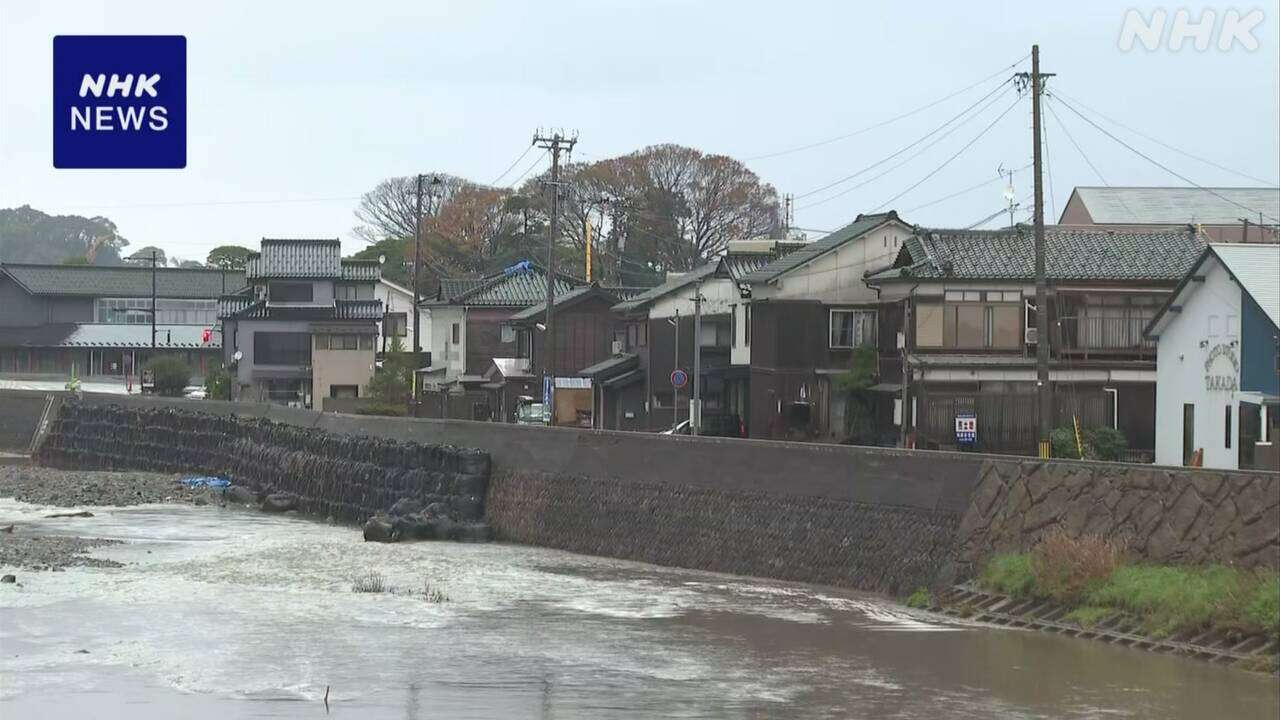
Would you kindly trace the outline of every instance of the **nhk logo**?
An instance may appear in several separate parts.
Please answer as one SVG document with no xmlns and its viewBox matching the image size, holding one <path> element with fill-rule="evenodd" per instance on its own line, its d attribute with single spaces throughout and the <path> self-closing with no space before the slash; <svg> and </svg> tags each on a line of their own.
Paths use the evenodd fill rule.
<svg viewBox="0 0 1280 720">
<path fill-rule="evenodd" d="M 186 164 L 186 44 L 184 36 L 58 36 L 54 38 L 54 166 L 58 168 L 183 168 Z"/>
</svg>

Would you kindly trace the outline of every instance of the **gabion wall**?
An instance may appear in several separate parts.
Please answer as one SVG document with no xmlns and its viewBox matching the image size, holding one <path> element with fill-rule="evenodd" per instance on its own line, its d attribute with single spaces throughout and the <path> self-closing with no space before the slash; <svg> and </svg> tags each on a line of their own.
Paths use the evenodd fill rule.
<svg viewBox="0 0 1280 720">
<path fill-rule="evenodd" d="M 479 450 L 366 437 L 336 435 L 319 430 L 242 417 L 213 415 L 165 408 L 138 409 L 67 401 L 34 458 L 39 464 L 68 469 L 138 470 L 169 473 L 218 475 L 264 495 L 286 492 L 298 496 L 300 512 L 358 523 L 407 498 L 427 505 L 443 502 L 457 521 L 470 522 L 481 520 L 490 471 L 490 455 Z"/>
</svg>

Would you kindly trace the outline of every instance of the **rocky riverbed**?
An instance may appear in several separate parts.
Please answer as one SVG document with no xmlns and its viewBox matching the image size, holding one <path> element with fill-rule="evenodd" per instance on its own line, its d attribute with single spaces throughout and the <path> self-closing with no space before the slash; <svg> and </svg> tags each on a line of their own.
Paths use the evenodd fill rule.
<svg viewBox="0 0 1280 720">
<path fill-rule="evenodd" d="M 0 496 L 36 505 L 63 507 L 110 506 L 116 507 L 155 503 L 207 503 L 210 498 L 207 490 L 194 490 L 179 482 L 180 476 L 140 472 L 73 471 L 31 466 L 0 466 Z M 117 543 L 117 541 L 93 537 L 93 511 L 63 514 L 84 523 L 85 536 L 31 534 L 20 524 L 0 524 L 0 567 L 40 571 L 57 571 L 71 566 L 120 567 L 118 562 L 87 556 L 91 548 Z M 51 512 L 48 516 L 55 517 L 60 514 Z"/>
<path fill-rule="evenodd" d="M 0 497 L 10 497 L 26 503 L 67 507 L 100 506 L 127 506 L 143 504 L 197 502 L 198 498 L 208 499 L 207 491 L 191 489 L 179 482 L 181 476 L 146 472 L 75 471 L 33 466 L 0 466 Z"/>
</svg>

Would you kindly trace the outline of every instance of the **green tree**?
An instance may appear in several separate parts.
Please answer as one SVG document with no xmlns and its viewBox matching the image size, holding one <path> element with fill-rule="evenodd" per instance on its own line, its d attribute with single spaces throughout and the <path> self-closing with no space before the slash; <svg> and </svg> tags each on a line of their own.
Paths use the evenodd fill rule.
<svg viewBox="0 0 1280 720">
<path fill-rule="evenodd" d="M 411 286 L 411 276 L 406 258 L 406 250 L 407 244 L 402 238 L 386 238 L 373 243 L 368 247 L 355 253 L 352 257 L 359 260 L 383 260 L 382 269 L 382 275 L 390 281 L 406 287 Z"/>
<path fill-rule="evenodd" d="M 374 398 L 378 405 L 398 408 L 407 403 L 411 393 L 414 368 L 413 354 L 405 351 L 404 343 L 398 336 L 392 339 L 390 350 L 385 353 L 381 368 L 377 370 L 366 388 L 366 396 Z"/>
<path fill-rule="evenodd" d="M 212 400 L 231 400 L 231 377 L 224 367 L 219 365 L 207 374 L 205 381 L 206 397 Z"/>
<path fill-rule="evenodd" d="M 876 382 L 878 374 L 878 356 L 875 348 L 863 346 L 853 349 L 849 371 L 836 376 L 836 389 L 846 394 L 845 424 L 846 442 L 854 444 L 871 444 L 877 440 L 877 430 L 874 412 L 874 399 L 870 389 Z"/>
<path fill-rule="evenodd" d="M 224 245 L 216 247 L 209 252 L 206 259 L 208 266 L 224 270 L 240 270 L 244 269 L 248 256 L 253 252 L 250 248 L 236 245 Z"/>
<path fill-rule="evenodd" d="M 157 267 L 162 267 L 166 266 L 168 261 L 166 252 L 162 249 L 155 246 L 144 246 L 128 256 L 125 260 L 132 264 L 138 264 L 150 267 L 154 252 Z"/>
<path fill-rule="evenodd" d="M 0 208 L 0 260 L 7 262 L 48 263 L 60 263 L 69 258 L 86 258 L 89 264 L 117 265 L 121 263 L 120 250 L 130 243 L 118 233 L 116 225 L 105 217 L 86 217 L 75 215 L 49 215 L 28 206 L 13 208 Z"/>
<path fill-rule="evenodd" d="M 150 359 L 143 368 L 152 372 L 154 379 L 155 392 L 160 395 L 174 397 L 181 397 L 189 382 L 191 375 L 191 369 L 181 358 L 171 355 L 162 355 Z"/>
<path fill-rule="evenodd" d="M 87 257 L 82 255 L 80 256 L 68 257 L 62 260 L 61 264 L 68 266 L 76 266 L 89 265 L 91 264 Z"/>
</svg>

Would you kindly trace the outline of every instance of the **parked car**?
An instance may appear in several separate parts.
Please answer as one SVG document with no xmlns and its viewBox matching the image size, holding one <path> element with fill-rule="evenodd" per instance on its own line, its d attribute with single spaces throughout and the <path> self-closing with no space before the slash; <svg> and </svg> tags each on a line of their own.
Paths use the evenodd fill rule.
<svg viewBox="0 0 1280 720">
<path fill-rule="evenodd" d="M 533 425 L 548 425 L 549 415 L 544 404 L 539 402 L 527 402 L 521 404 L 517 407 L 515 419 L 516 424 Z"/>
</svg>

